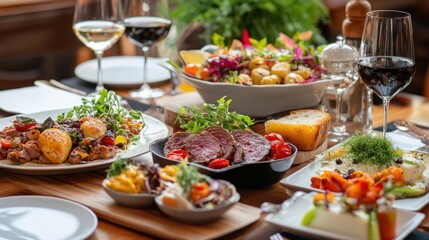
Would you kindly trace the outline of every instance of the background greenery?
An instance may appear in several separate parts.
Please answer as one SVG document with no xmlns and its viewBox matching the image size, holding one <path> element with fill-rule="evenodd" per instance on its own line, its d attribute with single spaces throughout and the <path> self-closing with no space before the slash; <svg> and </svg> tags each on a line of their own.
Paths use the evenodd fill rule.
<svg viewBox="0 0 429 240">
<path fill-rule="evenodd" d="M 327 23 L 328 19 L 328 11 L 320 0 L 172 0 L 173 7 L 172 16 L 180 32 L 188 23 L 199 22 L 205 26 L 204 38 L 208 43 L 213 33 L 216 32 L 224 36 L 227 44 L 230 44 L 234 38 L 240 39 L 244 29 L 248 30 L 251 38 L 260 39 L 267 37 L 268 42 L 274 42 L 280 31 L 292 37 L 296 32 L 311 31 L 315 32 L 312 41 L 314 44 L 321 44 L 326 42 L 318 27 L 319 23 Z"/>
</svg>

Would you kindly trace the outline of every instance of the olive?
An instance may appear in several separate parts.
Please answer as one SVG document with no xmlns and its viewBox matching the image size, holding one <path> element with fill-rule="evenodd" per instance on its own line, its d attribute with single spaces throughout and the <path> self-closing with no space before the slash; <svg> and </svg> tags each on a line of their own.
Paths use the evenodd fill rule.
<svg viewBox="0 0 429 240">
<path fill-rule="evenodd" d="M 263 78 L 270 75 L 270 71 L 266 69 L 262 68 L 256 68 L 252 70 L 251 74 L 251 78 L 254 85 L 260 85 Z"/>
</svg>

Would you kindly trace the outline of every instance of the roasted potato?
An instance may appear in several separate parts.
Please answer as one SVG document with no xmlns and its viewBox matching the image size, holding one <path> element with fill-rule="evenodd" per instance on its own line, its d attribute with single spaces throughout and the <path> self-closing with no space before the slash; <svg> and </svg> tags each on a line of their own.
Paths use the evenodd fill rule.
<svg viewBox="0 0 429 240">
<path fill-rule="evenodd" d="M 270 69 L 268 65 L 266 63 L 264 59 L 260 57 L 255 57 L 249 62 L 248 67 L 251 71 L 257 68 L 263 68 L 268 70 Z"/>
<path fill-rule="evenodd" d="M 38 139 L 39 146 L 42 151 L 44 156 L 54 164 L 59 164 L 65 161 L 68 157 L 72 147 L 72 142 L 70 137 L 65 131 L 55 128 L 51 128 L 43 131 L 40 135 Z"/>
<path fill-rule="evenodd" d="M 254 85 L 260 85 L 263 78 L 270 75 L 270 71 L 266 69 L 262 68 L 256 68 L 252 70 L 251 75 L 252 81 Z"/>
<path fill-rule="evenodd" d="M 296 73 L 300 75 L 301 75 L 304 80 L 310 77 L 311 73 L 312 72 L 310 68 L 306 67 L 300 67 L 298 70 L 294 71 Z"/>
<path fill-rule="evenodd" d="M 303 82 L 304 80 L 302 76 L 294 72 L 292 72 L 288 74 L 285 78 L 285 84 L 298 83 Z"/>
<path fill-rule="evenodd" d="M 80 120 L 81 122 L 80 128 L 85 137 L 91 137 L 97 139 L 105 135 L 107 130 L 107 127 L 105 123 L 99 119 L 91 117 L 85 117 Z"/>
<path fill-rule="evenodd" d="M 280 80 L 279 76 L 278 76 L 274 74 L 267 76 L 262 78 L 261 83 L 261 85 L 265 85 L 280 84 Z"/>
<path fill-rule="evenodd" d="M 241 73 L 243 74 L 239 74 L 237 78 L 237 82 L 241 84 L 247 84 L 251 85 L 252 83 L 252 78 L 247 74 Z"/>
<path fill-rule="evenodd" d="M 289 63 L 287 62 L 279 62 L 275 64 L 274 64 L 271 69 L 271 73 L 276 75 L 283 79 L 291 72 L 291 68 Z"/>
</svg>

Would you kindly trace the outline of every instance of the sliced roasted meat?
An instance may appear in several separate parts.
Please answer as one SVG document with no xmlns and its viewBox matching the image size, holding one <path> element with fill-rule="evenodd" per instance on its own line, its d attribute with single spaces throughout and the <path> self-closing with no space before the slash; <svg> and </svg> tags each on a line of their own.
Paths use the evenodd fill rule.
<svg viewBox="0 0 429 240">
<path fill-rule="evenodd" d="M 16 137 L 20 136 L 20 133 L 16 130 L 14 126 L 7 126 L 3 131 L 4 134 L 9 137 Z"/>
<path fill-rule="evenodd" d="M 29 162 L 31 159 L 28 153 L 24 150 L 19 150 L 21 151 L 12 151 L 8 153 L 7 158 L 9 160 L 14 162 L 23 163 Z"/>
<path fill-rule="evenodd" d="M 173 150 L 176 149 L 184 149 L 184 148 L 186 141 L 192 134 L 187 132 L 177 132 L 172 135 L 169 138 L 166 143 L 164 147 L 164 154 L 165 156 Z"/>
<path fill-rule="evenodd" d="M 111 158 L 115 156 L 117 151 L 116 148 L 108 146 L 103 145 L 99 145 L 92 148 L 87 159 L 89 161 L 91 161 L 99 159 L 107 159 Z"/>
<path fill-rule="evenodd" d="M 243 161 L 243 150 L 241 146 L 236 142 L 235 141 L 234 146 L 233 163 L 236 164 L 237 164 Z"/>
<path fill-rule="evenodd" d="M 188 153 L 190 163 L 192 162 L 207 164 L 213 159 L 218 158 L 222 155 L 222 151 L 221 146 L 219 140 L 206 131 L 196 134 L 192 135 L 186 139 L 185 149 Z"/>
<path fill-rule="evenodd" d="M 67 161 L 68 162 L 71 164 L 81 164 L 82 162 L 83 160 L 84 162 L 89 155 L 87 152 L 80 147 L 75 147 L 71 152 L 69 157 Z"/>
<path fill-rule="evenodd" d="M 268 157 L 271 147 L 269 141 L 262 136 L 258 134 L 251 131 L 243 130 L 234 130 L 230 132 L 243 151 L 244 156 L 243 158 L 244 162 L 252 163 L 264 160 Z"/>
<path fill-rule="evenodd" d="M 36 140 L 29 140 L 24 144 L 22 145 L 23 149 L 27 152 L 31 159 L 37 159 L 42 155 L 42 151 L 38 144 L 38 141 Z"/>
<path fill-rule="evenodd" d="M 221 145 L 222 151 L 222 156 L 220 157 L 227 159 L 231 159 L 233 158 L 234 150 L 234 140 L 231 134 L 225 129 L 221 127 L 217 126 L 213 126 L 205 129 L 204 131 L 206 131 L 218 139 Z"/>
</svg>

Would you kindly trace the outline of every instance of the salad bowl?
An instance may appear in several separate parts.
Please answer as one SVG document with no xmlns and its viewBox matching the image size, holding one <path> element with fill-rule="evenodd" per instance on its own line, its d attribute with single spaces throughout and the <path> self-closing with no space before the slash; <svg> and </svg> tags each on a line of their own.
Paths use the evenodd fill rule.
<svg viewBox="0 0 429 240">
<path fill-rule="evenodd" d="M 202 224 L 214 221 L 219 219 L 232 207 L 239 201 L 240 197 L 239 193 L 235 193 L 228 201 L 221 205 L 215 207 L 211 209 L 204 208 L 198 209 L 200 208 L 192 209 L 182 209 L 166 206 L 162 202 L 161 197 L 155 197 L 155 201 L 159 209 L 165 214 L 173 219 L 184 223 L 191 224 Z"/>
<path fill-rule="evenodd" d="M 121 205 L 126 207 L 137 208 L 146 208 L 151 207 L 155 205 L 154 199 L 156 195 L 155 194 L 145 193 L 139 193 L 133 194 L 129 193 L 125 193 L 114 190 L 106 186 L 106 183 L 107 179 L 106 179 L 102 181 L 102 186 L 106 193 L 116 202 Z"/>
<path fill-rule="evenodd" d="M 290 84 L 264 85 L 247 85 L 206 81 L 189 76 L 181 69 L 174 67 L 168 63 L 164 62 L 159 64 L 174 73 L 194 87 L 205 102 L 210 103 L 216 103 L 217 100 L 225 96 L 234 100 L 230 107 L 231 110 L 246 115 L 254 117 L 265 117 L 273 114 L 290 110 L 315 107 L 319 105 L 326 91 L 327 87 L 339 80 L 335 79 L 321 79 L 309 82 Z"/>
</svg>

